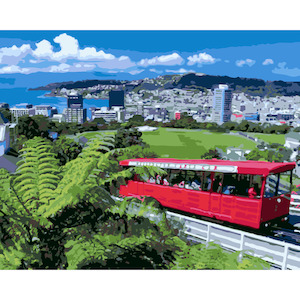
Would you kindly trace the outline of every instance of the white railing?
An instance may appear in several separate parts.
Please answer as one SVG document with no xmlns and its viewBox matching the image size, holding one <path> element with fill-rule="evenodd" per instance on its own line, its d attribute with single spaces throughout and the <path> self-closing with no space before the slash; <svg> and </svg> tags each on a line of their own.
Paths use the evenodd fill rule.
<svg viewBox="0 0 300 300">
<path fill-rule="evenodd" d="M 284 270 L 288 269 L 291 270 L 300 269 L 300 246 L 271 238 L 258 235 L 227 227 L 217 224 L 189 217 L 179 214 L 167 211 L 167 218 L 176 222 L 171 222 L 181 231 L 179 235 L 182 236 L 182 234 L 186 235 L 188 239 L 197 242 L 213 242 L 220 245 L 224 249 L 232 251 L 242 251 L 247 254 L 261 258 L 269 263 L 274 267 Z M 160 216 L 149 214 L 148 216 L 150 219 L 160 221 Z M 128 209 L 134 211 L 140 207 L 134 202 Z M 124 199 L 112 196 L 116 201 L 121 201 Z"/>
<path fill-rule="evenodd" d="M 184 224 L 184 232 L 190 240 L 197 242 L 213 242 L 220 245 L 222 248 L 233 251 L 242 251 L 247 254 L 261 258 L 269 263 L 274 267 L 284 270 L 288 269 L 292 270 L 296 269 L 300 269 L 300 246 L 266 237 L 230 228 L 220 225 L 192 218 L 171 212 L 167 212 L 167 217 Z"/>
</svg>

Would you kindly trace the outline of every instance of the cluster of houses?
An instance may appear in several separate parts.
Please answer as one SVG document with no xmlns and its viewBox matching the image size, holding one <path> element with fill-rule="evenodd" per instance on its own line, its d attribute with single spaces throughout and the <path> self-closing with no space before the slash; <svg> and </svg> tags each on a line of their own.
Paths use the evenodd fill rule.
<svg viewBox="0 0 300 300">
<path fill-rule="evenodd" d="M 12 133 L 13 129 L 16 125 L 7 121 L 0 112 L 0 167 L 6 169 L 11 172 L 14 172 L 16 169 L 16 163 L 18 159 L 15 155 L 7 155 L 10 149 Z M 291 161 L 296 161 L 297 157 L 300 153 L 300 132 L 291 131 L 285 135 L 285 142 L 284 147 L 293 150 L 290 158 Z M 245 154 L 248 154 L 251 150 L 236 148 L 232 147 L 228 147 L 225 152 L 221 149 L 217 149 L 223 159 L 232 160 L 246 160 Z M 150 131 L 158 129 L 153 127 L 147 126 L 143 126 L 138 128 L 139 131 Z M 295 172 L 299 178 L 300 176 L 300 160 Z M 244 138 L 251 138 L 257 142 L 257 139 L 249 136 Z M 152 108 L 155 110 L 158 108 Z"/>
</svg>

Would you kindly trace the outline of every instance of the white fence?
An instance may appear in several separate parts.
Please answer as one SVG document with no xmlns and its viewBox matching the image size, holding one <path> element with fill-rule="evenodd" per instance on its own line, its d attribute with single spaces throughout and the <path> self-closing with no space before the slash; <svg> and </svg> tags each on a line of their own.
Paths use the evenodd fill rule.
<svg viewBox="0 0 300 300">
<path fill-rule="evenodd" d="M 232 229 L 227 227 L 196 219 L 171 212 L 167 212 L 167 217 L 184 224 L 184 232 L 190 240 L 197 242 L 213 242 L 220 245 L 222 248 L 233 251 L 242 251 L 253 256 L 259 257 L 268 262 L 274 267 L 284 270 L 289 269 L 291 270 L 300 269 L 300 246 L 266 237 L 249 233 L 239 230 Z"/>
</svg>

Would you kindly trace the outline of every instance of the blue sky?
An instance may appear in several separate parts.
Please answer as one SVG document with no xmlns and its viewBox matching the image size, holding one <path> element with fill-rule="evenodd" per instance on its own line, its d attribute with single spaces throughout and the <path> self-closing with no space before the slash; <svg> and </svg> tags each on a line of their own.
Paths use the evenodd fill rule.
<svg viewBox="0 0 300 300">
<path fill-rule="evenodd" d="M 13 87 L 17 86 L 34 87 L 52 82 L 81 80 L 86 79 L 124 79 L 130 80 L 169 74 L 183 74 L 189 72 L 203 73 L 213 75 L 224 75 L 235 77 L 260 78 L 266 80 L 300 81 L 300 31 L 0 31 L 0 87 Z"/>
</svg>

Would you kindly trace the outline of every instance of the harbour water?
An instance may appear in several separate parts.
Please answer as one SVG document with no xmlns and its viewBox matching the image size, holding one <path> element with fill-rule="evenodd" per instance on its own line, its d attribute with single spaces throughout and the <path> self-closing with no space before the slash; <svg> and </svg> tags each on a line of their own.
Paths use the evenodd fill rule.
<svg viewBox="0 0 300 300">
<path fill-rule="evenodd" d="M 24 107 L 28 104 L 37 105 L 51 105 L 52 107 L 56 107 L 59 113 L 63 113 L 63 109 L 67 107 L 67 98 L 61 97 L 49 97 L 44 95 L 49 93 L 49 91 L 42 91 L 38 90 L 30 91 L 25 88 L 14 88 L 10 89 L 0 89 L 0 103 L 3 102 L 8 103 L 12 107 L 16 107 L 20 108 Z M 87 111 L 87 117 L 90 118 L 91 116 L 91 111 L 88 109 L 91 107 L 104 107 L 109 105 L 108 99 L 84 99 L 83 104 Z"/>
</svg>

